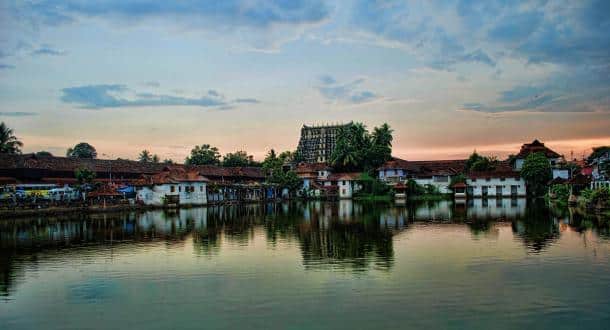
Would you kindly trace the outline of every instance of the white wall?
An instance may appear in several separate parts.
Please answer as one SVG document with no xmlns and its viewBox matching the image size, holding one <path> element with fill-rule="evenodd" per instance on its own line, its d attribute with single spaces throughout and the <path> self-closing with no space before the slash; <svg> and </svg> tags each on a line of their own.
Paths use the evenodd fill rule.
<svg viewBox="0 0 610 330">
<path fill-rule="evenodd" d="M 469 197 L 483 197 L 483 187 L 487 187 L 487 196 L 492 197 L 508 197 L 512 196 L 512 190 L 511 186 L 517 186 L 517 192 L 516 196 L 526 196 L 526 186 L 524 180 L 520 178 L 507 178 L 503 179 L 499 178 L 481 179 L 472 179 L 468 178 L 466 181 L 467 185 L 472 188 L 472 193 Z M 502 186 L 502 191 L 501 195 L 498 195 L 496 190 L 498 186 Z"/>
<path fill-rule="evenodd" d="M 141 200 L 145 205 L 162 206 L 165 196 L 179 196 L 180 205 L 203 205 L 207 204 L 207 186 L 205 182 L 190 182 L 188 183 L 166 184 L 141 187 L 137 192 L 138 200 Z M 194 192 L 187 191 L 187 187 L 192 187 L 194 187 Z M 172 185 L 174 188 L 174 192 L 171 191 Z"/>
<path fill-rule="evenodd" d="M 450 177 L 448 176 L 434 176 L 436 177 L 424 178 L 415 178 L 414 181 L 418 184 L 423 186 L 427 185 L 431 185 L 437 188 L 439 192 L 443 194 L 447 194 L 451 193 L 451 191 L 448 186 L 449 186 L 450 182 Z M 447 181 L 440 181 L 444 179 L 440 179 L 443 178 Z"/>
</svg>

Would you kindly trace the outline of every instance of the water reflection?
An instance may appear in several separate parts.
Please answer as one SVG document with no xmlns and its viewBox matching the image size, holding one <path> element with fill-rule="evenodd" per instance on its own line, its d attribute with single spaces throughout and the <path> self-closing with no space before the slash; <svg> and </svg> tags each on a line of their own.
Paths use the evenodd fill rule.
<svg viewBox="0 0 610 330">
<path fill-rule="evenodd" d="M 336 203 L 322 202 L 218 206 L 203 208 L 183 209 L 176 211 L 152 211 L 140 213 L 85 214 L 57 217 L 43 217 L 0 221 L 0 294 L 8 296 L 29 268 L 36 268 L 39 262 L 67 258 L 84 258 L 89 255 L 111 252 L 134 251 L 160 245 L 170 249 L 184 247 L 187 242 L 192 242 L 194 256 L 216 258 L 226 244 L 248 247 L 253 241 L 258 229 L 262 230 L 267 245 L 272 248 L 283 242 L 293 242 L 300 250 L 304 270 L 344 270 L 358 272 L 370 270 L 390 271 L 395 263 L 394 241 L 396 236 L 411 229 L 413 223 L 424 222 L 449 223 L 466 225 L 474 237 L 489 233 L 497 222 L 510 222 L 513 234 L 530 252 L 541 253 L 554 244 L 565 230 L 580 232 L 593 231 L 603 239 L 610 238 L 608 221 L 599 217 L 587 216 L 575 209 L 551 210 L 544 205 L 528 203 L 523 199 L 477 199 L 464 204 L 455 204 L 449 201 L 415 203 L 399 206 L 341 201 Z"/>
</svg>

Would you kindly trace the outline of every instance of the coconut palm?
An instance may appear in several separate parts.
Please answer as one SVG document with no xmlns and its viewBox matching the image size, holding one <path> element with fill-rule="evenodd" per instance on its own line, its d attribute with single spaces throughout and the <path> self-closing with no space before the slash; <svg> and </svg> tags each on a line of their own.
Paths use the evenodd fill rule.
<svg viewBox="0 0 610 330">
<path fill-rule="evenodd" d="M 0 153 L 5 154 L 17 154 L 22 153 L 20 149 L 24 144 L 14 135 L 13 130 L 7 127 L 3 121 L 0 125 Z"/>
</svg>

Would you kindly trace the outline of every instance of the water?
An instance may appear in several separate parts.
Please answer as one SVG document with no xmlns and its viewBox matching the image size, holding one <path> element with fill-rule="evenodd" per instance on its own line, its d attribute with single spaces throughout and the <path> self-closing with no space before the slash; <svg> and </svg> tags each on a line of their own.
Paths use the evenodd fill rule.
<svg viewBox="0 0 610 330">
<path fill-rule="evenodd" d="M 402 206 L 353 203 L 349 201 L 214 207 L 165 212 L 83 215 L 26 219 L 5 219 L 0 222 L 0 329 L 222 329 L 247 328 L 307 329 L 462 328 L 475 329 L 544 328 L 607 329 L 610 322 L 610 221 L 597 217 L 583 216 L 572 210 L 557 211 L 509 199 L 481 201 L 463 205 L 441 202 Z"/>
</svg>

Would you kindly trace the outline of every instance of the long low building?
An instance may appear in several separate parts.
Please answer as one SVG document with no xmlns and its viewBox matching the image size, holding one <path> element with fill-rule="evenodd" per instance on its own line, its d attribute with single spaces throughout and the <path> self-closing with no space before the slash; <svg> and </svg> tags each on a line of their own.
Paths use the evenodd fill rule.
<svg viewBox="0 0 610 330">
<path fill-rule="evenodd" d="M 0 154 L 0 176 L 1 184 L 49 183 L 61 185 L 76 184 L 75 171 L 80 168 L 86 168 L 96 174 L 95 181 L 100 182 L 110 182 L 131 184 L 142 178 L 143 175 L 153 175 L 161 172 L 169 165 L 160 163 L 149 163 L 125 160 L 86 159 L 63 157 L 53 157 L 37 156 L 33 154 L 15 155 Z M 202 166 L 188 166 L 175 163 L 172 167 L 184 168 L 196 171 L 213 182 L 224 183 L 261 183 L 265 181 L 265 175 L 261 167 L 238 167 Z"/>
<path fill-rule="evenodd" d="M 418 184 L 424 186 L 432 186 L 441 193 L 446 194 L 451 192 L 449 185 L 452 177 L 460 174 L 464 172 L 466 160 L 449 160 L 427 161 L 409 161 L 397 158 L 393 159 L 385 163 L 377 169 L 379 179 L 389 184 L 403 183 L 410 179 L 414 180 Z"/>
</svg>

